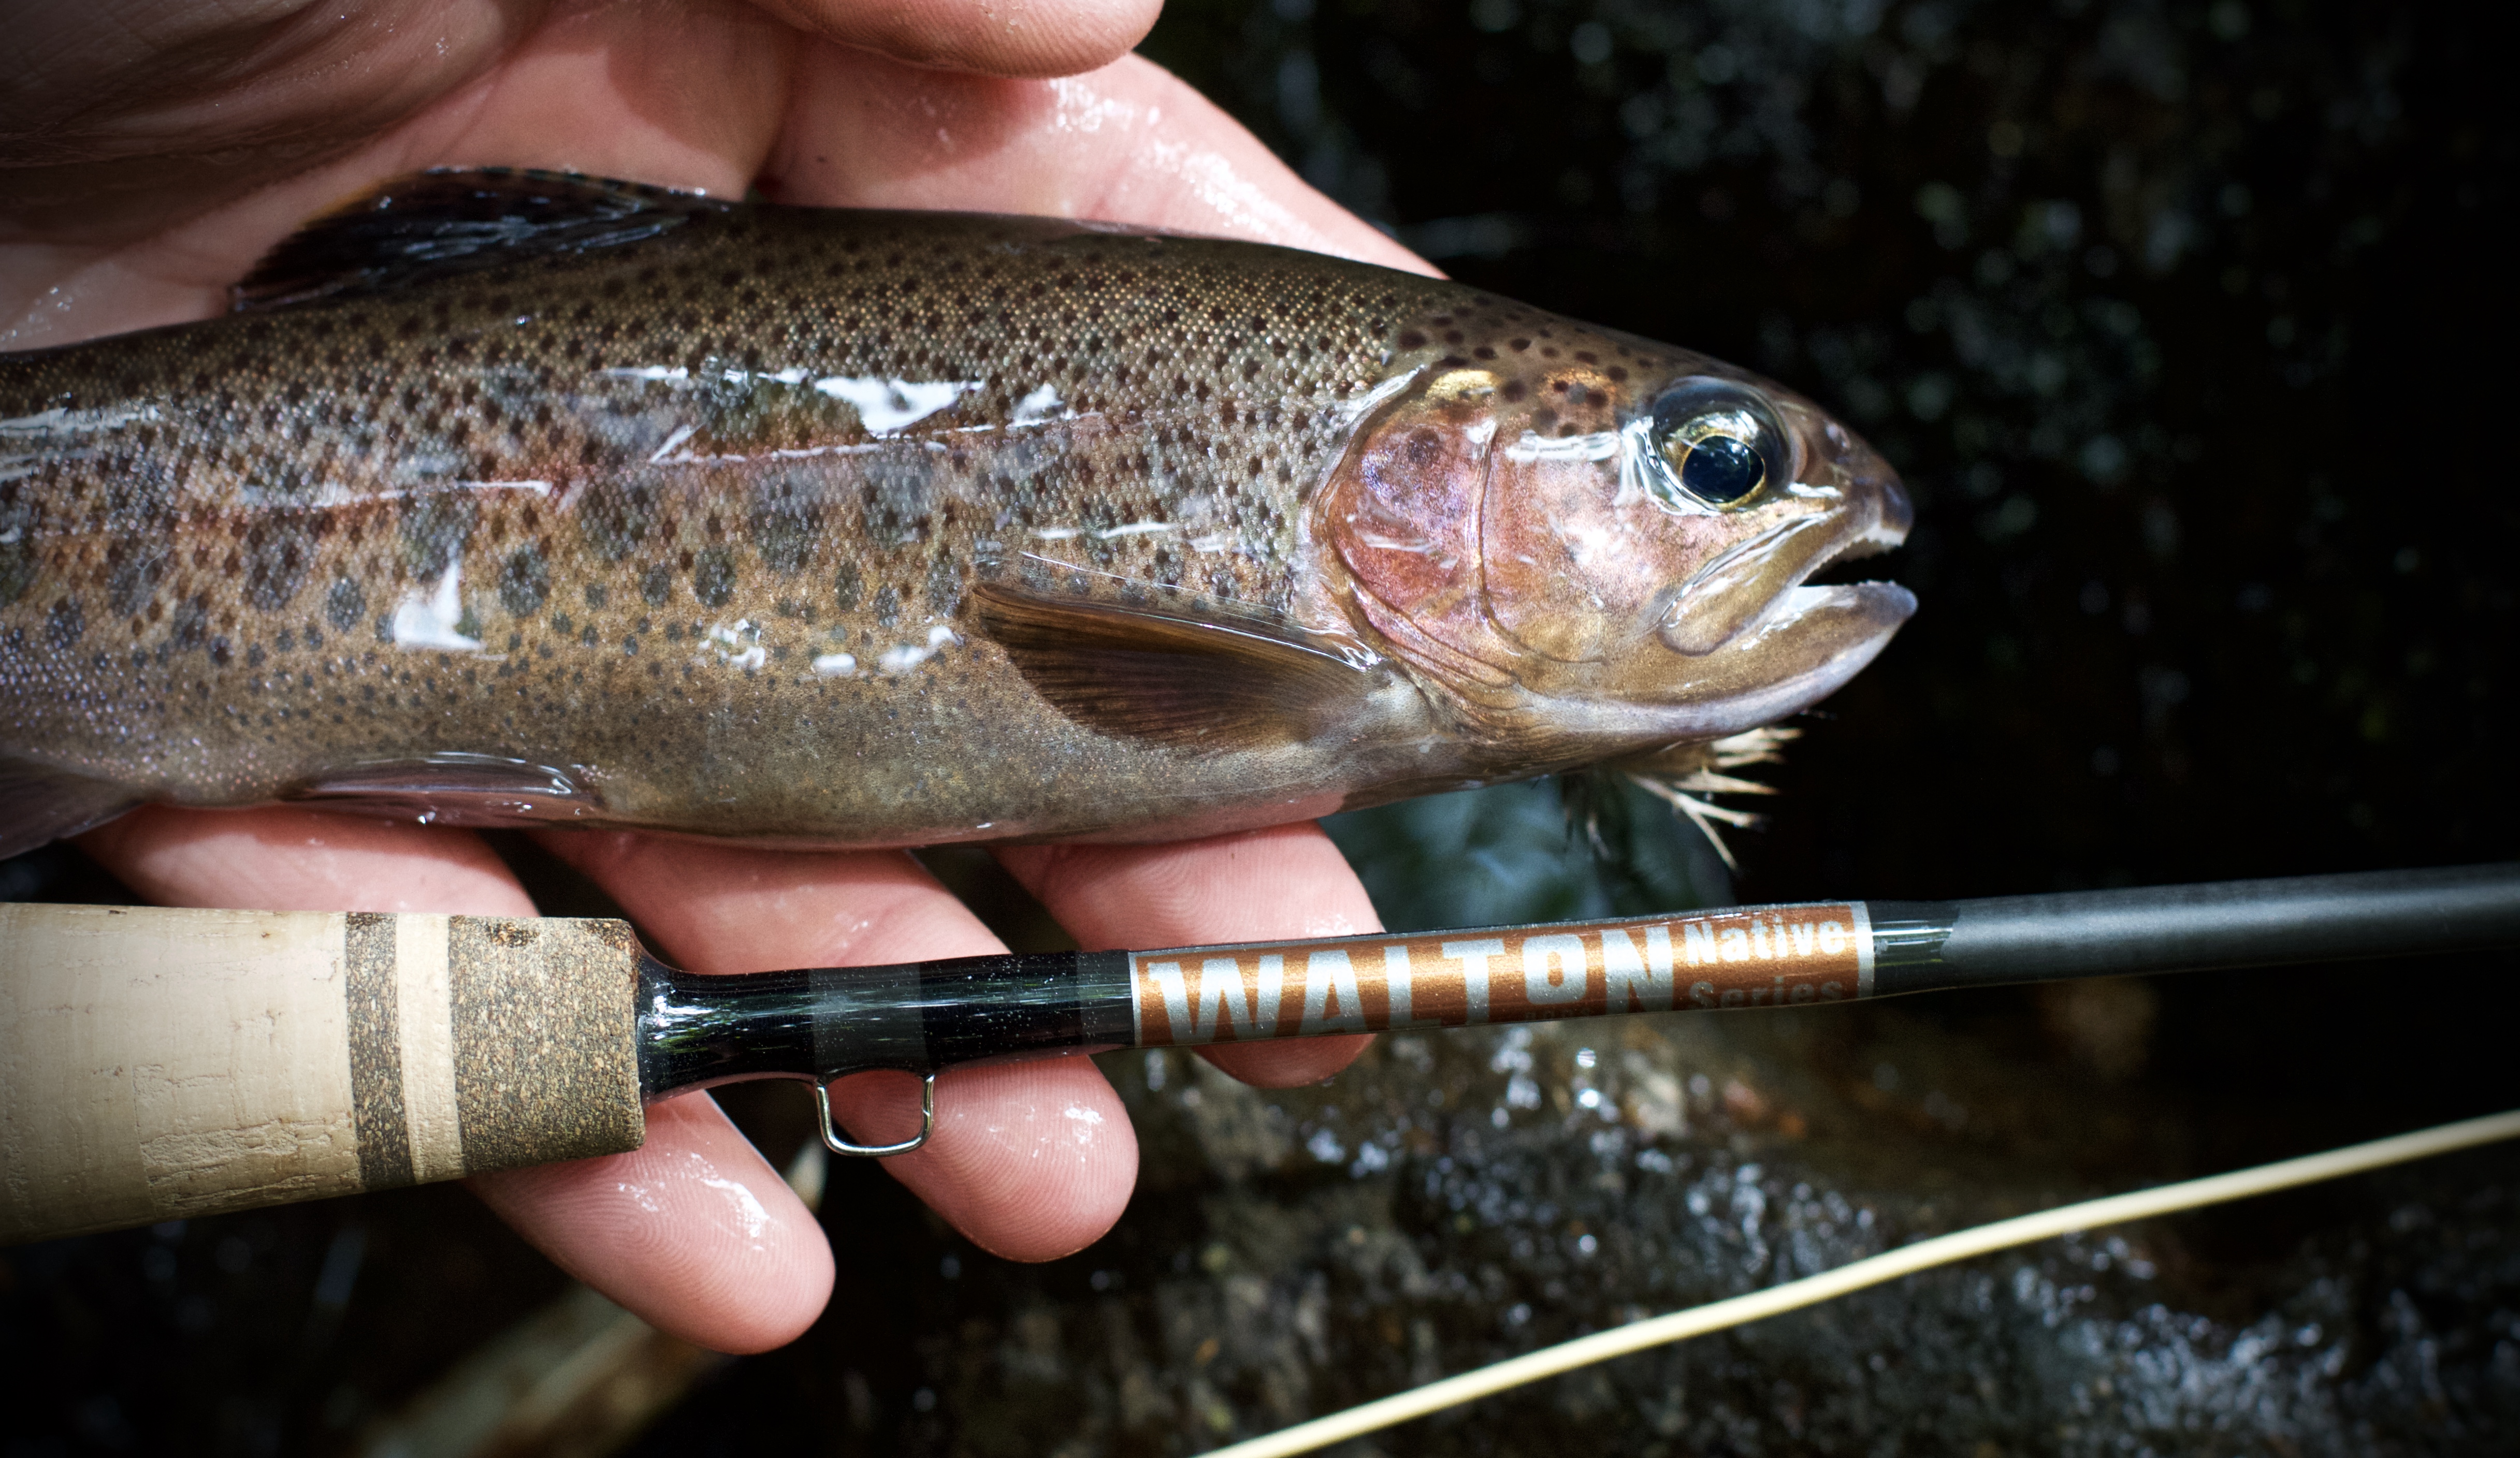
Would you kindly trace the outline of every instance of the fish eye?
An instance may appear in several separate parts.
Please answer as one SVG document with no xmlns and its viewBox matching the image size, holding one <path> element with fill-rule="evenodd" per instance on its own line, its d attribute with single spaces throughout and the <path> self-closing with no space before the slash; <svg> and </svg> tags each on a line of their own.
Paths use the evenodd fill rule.
<svg viewBox="0 0 2520 1458">
<path fill-rule="evenodd" d="M 1764 488 L 1788 478 L 1792 462 L 1787 439 L 1767 402 L 1752 389 L 1727 379 L 1697 378 L 1685 380 L 1663 393 L 1653 405 L 1650 432 L 1656 467 L 1646 470 L 1647 484 L 1666 506 L 1737 509 L 1750 504 Z"/>
</svg>

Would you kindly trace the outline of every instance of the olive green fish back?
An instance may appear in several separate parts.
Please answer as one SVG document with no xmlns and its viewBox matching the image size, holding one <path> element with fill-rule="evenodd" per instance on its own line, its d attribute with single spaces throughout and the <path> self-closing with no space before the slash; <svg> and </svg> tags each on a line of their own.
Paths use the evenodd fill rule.
<svg viewBox="0 0 2520 1458">
<path fill-rule="evenodd" d="M 462 174 L 410 184 L 320 223 L 280 250 L 242 295 L 293 306 L 0 361 L 0 751 L 99 813 L 146 793 L 241 804 L 340 780 L 343 763 L 404 764 L 416 737 L 445 729 L 444 793 L 490 783 L 527 793 L 559 721 L 678 692 L 695 711 L 669 731 L 654 712 L 627 712 L 597 743 L 617 773 L 711 755 L 767 721 L 867 708 L 857 700 L 947 693 L 974 651 L 967 595 L 986 575 L 1107 579 L 1285 613 L 1299 567 L 1300 508 L 1407 325 L 1466 290 L 1310 254 L 1038 220 L 741 206 L 530 174 Z"/>
</svg>

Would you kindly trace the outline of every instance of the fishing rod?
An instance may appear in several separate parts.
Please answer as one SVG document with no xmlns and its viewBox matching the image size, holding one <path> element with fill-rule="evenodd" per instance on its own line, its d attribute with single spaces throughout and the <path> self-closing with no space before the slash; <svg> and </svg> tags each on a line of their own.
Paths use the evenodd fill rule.
<svg viewBox="0 0 2520 1458">
<path fill-rule="evenodd" d="M 708 976 L 680 972 L 647 953 L 623 921 L 10 905 L 0 916 L 0 1244 L 625 1152 L 644 1141 L 644 1103 L 723 1082 L 781 1077 L 811 1085 L 825 1141 L 841 1155 L 886 1156 L 918 1149 L 934 1129 L 936 1074 L 949 1067 L 1044 1051 L 1110 1046 L 1164 1047 L 1672 1011 L 1801 1007 L 1999 984 L 2472 950 L 2520 945 L 2520 863 L 1945 902 L 1801 903 L 1551 924 L 1141 950 L 1004 954 L 883 966 Z M 852 1142 L 832 1123 L 828 1085 L 845 1075 L 888 1068 L 922 1077 L 921 1130 L 898 1143 Z"/>
</svg>

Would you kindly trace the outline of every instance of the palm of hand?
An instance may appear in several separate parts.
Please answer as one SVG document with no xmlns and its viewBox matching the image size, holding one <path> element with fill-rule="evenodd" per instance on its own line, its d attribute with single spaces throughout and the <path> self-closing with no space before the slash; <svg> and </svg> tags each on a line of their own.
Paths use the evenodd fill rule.
<svg viewBox="0 0 2520 1458">
<path fill-rule="evenodd" d="M 1088 216 L 1282 242 L 1411 268 L 1423 266 L 1304 186 L 1215 109 L 1149 65 L 1117 55 L 1151 22 L 1151 8 L 1124 0 L 1041 12 L 940 0 L 900 12 L 835 0 L 575 6 L 523 14 L 466 0 L 206 14 L 136 1 L 26 18 L 65 56 L 0 109 L 0 131 L 38 138 L 0 156 L 0 348 L 33 347 L 215 314 L 255 256 L 307 216 L 382 179 L 431 165 L 539 165 L 817 205 L 946 207 Z M 720 1349 L 753 1350 L 790 1340 L 823 1309 L 834 1272 L 815 1220 L 704 1095 L 653 1105 L 643 1150 L 607 1159 L 473 1178 L 474 1189 L 552 1259 L 660 1327 Z M 679 964 L 700 972 L 916 960 L 1000 950 L 993 938 L 906 854 L 775 854 L 607 834 L 553 833 L 543 843 L 613 894 Z M 82 845 L 149 899 L 175 905 L 531 914 L 531 901 L 485 845 L 469 834 L 285 810 L 206 814 L 149 809 L 89 833 Z M 1047 1259 L 1085 1246 L 1116 1219 L 1135 1179 L 1136 1144 L 1113 1092 L 1088 1059 L 1057 1058 L 957 1071 L 941 1081 L 935 1138 L 890 1170 L 980 1245 L 1014 1259 Z M 1039 847 L 1005 852 L 1009 865 L 1086 946 L 1164 946 L 1371 929 L 1372 909 L 1334 849 L 1309 824 L 1166 847 Z M 1362 1038 L 1225 1051 L 1229 1071 L 1270 1084 L 1310 1082 L 1346 1064 Z M 912 1108 L 909 1081 L 876 1074 L 843 1082 L 834 1109 L 863 1133 L 883 1134 Z"/>
</svg>

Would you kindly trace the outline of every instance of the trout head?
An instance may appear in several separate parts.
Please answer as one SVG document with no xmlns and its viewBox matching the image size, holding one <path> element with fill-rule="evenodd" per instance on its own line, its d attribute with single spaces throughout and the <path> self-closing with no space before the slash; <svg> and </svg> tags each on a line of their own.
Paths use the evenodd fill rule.
<svg viewBox="0 0 2520 1458">
<path fill-rule="evenodd" d="M 1318 503 L 1311 524 L 1348 606 L 1500 750 L 1525 765 L 1583 759 L 1736 733 L 1801 711 L 1841 685 L 1876 654 L 1915 605 L 1906 589 L 1883 583 L 1808 586 L 1823 566 L 1899 545 L 1912 513 L 1895 474 L 1870 448 L 1801 396 L 1704 357 L 1495 304 L 1440 316 L 1399 336 L 1401 350 Z"/>
</svg>

